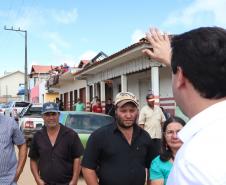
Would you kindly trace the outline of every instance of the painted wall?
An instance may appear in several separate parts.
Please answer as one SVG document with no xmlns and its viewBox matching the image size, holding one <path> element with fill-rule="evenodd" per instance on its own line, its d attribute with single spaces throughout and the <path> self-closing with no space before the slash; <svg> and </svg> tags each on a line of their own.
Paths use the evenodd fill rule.
<svg viewBox="0 0 226 185">
<path fill-rule="evenodd" d="M 58 93 L 46 93 L 44 96 L 44 102 L 55 102 L 56 98 L 60 96 L 59 95 Z"/>
<path fill-rule="evenodd" d="M 59 83 L 61 83 L 59 90 L 59 96 L 62 96 L 63 98 L 64 108 L 67 110 L 69 110 L 73 108 L 73 103 L 74 105 L 75 99 L 76 99 L 79 98 L 80 89 L 85 88 L 86 86 L 86 81 L 84 80 L 79 80 L 75 79 L 73 80 L 63 80 Z M 74 90 L 77 90 L 77 97 L 75 98 L 74 95 Z M 70 99 L 70 93 L 72 90 L 72 99 Z M 85 99 L 81 101 L 84 101 L 85 103 Z M 85 95 L 85 92 L 84 93 Z M 68 99 L 65 99 L 66 98 Z"/>
<path fill-rule="evenodd" d="M 72 81 L 67 80 L 69 81 L 67 81 L 65 80 L 63 84 L 60 86 L 59 90 L 59 94 L 64 94 L 64 93 L 72 91 L 81 89 L 82 88 L 86 87 L 86 81 L 84 80 L 78 80 L 76 79 Z M 78 95 L 79 97 L 79 92 Z M 74 97 L 73 98 L 74 100 Z"/>
<path fill-rule="evenodd" d="M 168 68 L 164 67 L 161 67 L 163 68 L 159 68 L 160 80 L 160 97 L 173 97 L 172 88 L 171 83 L 172 85 L 172 80 L 171 69 L 167 67 Z"/>
<path fill-rule="evenodd" d="M 39 103 L 39 85 L 37 85 L 33 87 L 30 91 L 30 101 L 33 103 Z"/>
<path fill-rule="evenodd" d="M 138 98 L 139 104 L 139 108 L 140 108 L 146 104 L 146 95 L 149 89 L 151 89 L 151 70 L 149 69 L 142 72 L 135 73 L 127 75 L 127 77 L 128 91 L 133 93 Z M 159 76 L 160 82 L 159 86 L 160 92 L 160 103 L 170 103 L 171 106 L 165 107 L 168 108 L 172 108 L 172 104 L 174 104 L 174 100 L 171 100 L 173 96 L 171 85 L 171 73 L 170 68 L 159 68 Z M 121 83 L 121 78 L 116 78 L 114 79 L 113 80 L 113 97 L 114 99 L 118 91 L 119 93 L 118 88 Z M 170 98 L 170 100 L 166 100 L 165 99 L 161 101 L 161 98 Z"/>
<path fill-rule="evenodd" d="M 45 101 L 46 88 L 45 87 L 46 81 L 44 81 L 40 83 L 39 86 L 39 103 L 43 104 Z"/>
<path fill-rule="evenodd" d="M 22 73 L 18 71 L 19 72 L 16 72 L 10 75 L 8 75 L 4 77 L 0 78 L 0 96 L 4 96 L 8 95 L 9 96 L 16 97 L 20 98 L 17 96 L 19 85 L 20 84 L 24 84 L 24 73 Z"/>
</svg>

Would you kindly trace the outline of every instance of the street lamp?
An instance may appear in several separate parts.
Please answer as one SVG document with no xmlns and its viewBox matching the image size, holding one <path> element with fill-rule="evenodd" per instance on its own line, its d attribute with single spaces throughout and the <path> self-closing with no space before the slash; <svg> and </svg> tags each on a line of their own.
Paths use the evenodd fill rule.
<svg viewBox="0 0 226 185">
<path fill-rule="evenodd" d="M 24 79 L 24 89 L 25 87 L 24 91 L 25 90 L 24 92 L 25 100 L 28 101 L 28 86 L 27 71 L 27 30 L 21 30 L 20 28 L 16 29 L 12 28 L 14 27 L 8 28 L 5 26 L 4 25 L 4 29 L 10 31 L 24 32 L 25 34 L 25 61 L 24 72 L 25 70 Z"/>
</svg>

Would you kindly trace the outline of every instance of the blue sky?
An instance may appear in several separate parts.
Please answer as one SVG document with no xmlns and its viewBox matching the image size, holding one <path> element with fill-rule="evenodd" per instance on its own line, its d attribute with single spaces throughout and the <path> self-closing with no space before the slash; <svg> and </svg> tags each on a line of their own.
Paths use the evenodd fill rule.
<svg viewBox="0 0 226 185">
<path fill-rule="evenodd" d="M 31 65 L 35 64 L 44 65 L 59 65 L 65 62 L 72 66 L 76 66 L 81 59 L 90 59 L 96 55 L 99 51 L 104 51 L 108 56 L 132 44 L 140 39 L 151 25 L 159 28 L 164 31 L 174 34 L 181 33 L 200 26 L 217 26 L 226 27 L 226 0 L 141 0 L 137 1 L 125 0 L 114 0 L 110 1 L 104 0 L 91 1 L 80 0 L 0 0 L 0 7 L 0 74 L 6 71 L 24 70 L 24 34 L 22 33 L 4 30 L 4 26 L 24 29 L 28 31 L 28 72 L 30 72 Z"/>
</svg>

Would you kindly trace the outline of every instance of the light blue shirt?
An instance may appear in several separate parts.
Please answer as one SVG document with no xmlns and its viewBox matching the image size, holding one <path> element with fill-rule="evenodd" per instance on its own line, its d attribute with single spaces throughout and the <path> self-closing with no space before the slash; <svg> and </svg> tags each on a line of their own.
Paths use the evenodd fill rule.
<svg viewBox="0 0 226 185">
<path fill-rule="evenodd" d="M 165 185 L 170 172 L 173 165 L 170 161 L 166 161 L 166 162 L 161 161 L 160 156 L 158 156 L 152 161 L 151 166 L 149 171 L 150 175 L 149 177 L 151 181 L 152 180 L 163 179 L 164 181 L 164 185 Z"/>
<path fill-rule="evenodd" d="M 17 160 L 15 152 L 14 145 L 20 145 L 25 143 L 25 140 L 23 135 L 19 128 L 19 127 L 16 121 L 12 118 L 6 116 L 0 115 L 0 185 L 13 185 L 17 183 L 13 182 L 15 177 L 17 165 Z"/>
</svg>

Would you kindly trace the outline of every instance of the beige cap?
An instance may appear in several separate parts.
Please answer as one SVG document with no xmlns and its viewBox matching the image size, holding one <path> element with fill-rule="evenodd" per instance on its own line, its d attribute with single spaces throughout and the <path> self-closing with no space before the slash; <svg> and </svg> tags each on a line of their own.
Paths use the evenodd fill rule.
<svg viewBox="0 0 226 185">
<path fill-rule="evenodd" d="M 134 103 L 138 108 L 139 105 L 135 95 L 130 92 L 121 92 L 117 94 L 115 100 L 115 105 L 119 106 L 120 107 L 129 102 L 130 102 Z"/>
</svg>

